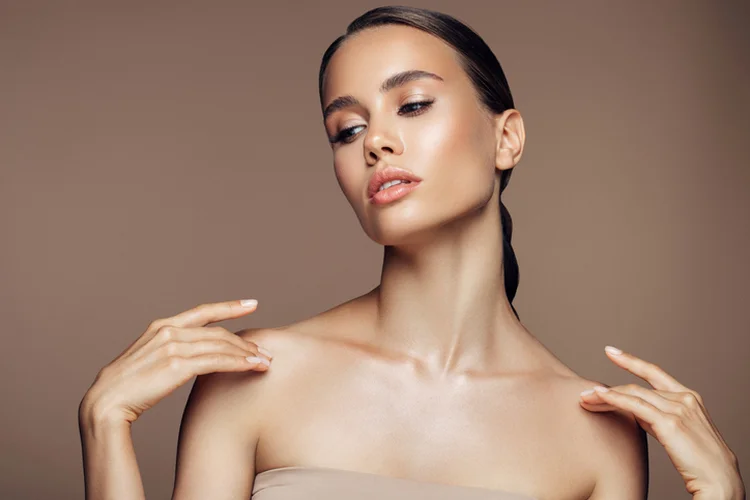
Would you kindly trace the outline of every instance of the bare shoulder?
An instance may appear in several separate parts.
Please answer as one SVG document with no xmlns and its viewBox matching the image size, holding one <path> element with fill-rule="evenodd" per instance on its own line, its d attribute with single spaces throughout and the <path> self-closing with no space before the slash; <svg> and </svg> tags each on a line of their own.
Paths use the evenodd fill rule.
<svg viewBox="0 0 750 500">
<path fill-rule="evenodd" d="M 235 420 L 242 428 L 249 428 L 248 424 L 252 423 L 255 428 L 261 427 L 265 416 L 265 412 L 280 396 L 278 390 L 282 384 L 296 382 L 291 378 L 298 378 L 305 371 L 304 360 L 315 359 L 316 351 L 320 351 L 320 341 L 316 341 L 315 337 L 286 327 L 274 328 L 250 328 L 234 332 L 237 336 L 270 352 L 272 356 L 271 366 L 265 371 L 254 370 L 235 372 L 214 372 L 198 376 L 191 392 L 188 404 L 188 414 L 191 419 L 208 412 L 216 413 L 217 417 L 229 424 Z"/>
<path fill-rule="evenodd" d="M 268 390 L 273 377 L 268 377 L 269 371 L 247 371 L 213 372 L 200 375 L 196 378 L 186 404 L 180 426 L 173 498 L 183 500 L 198 498 L 250 498 L 252 479 L 247 472 L 255 469 L 255 452 L 265 417 L 264 410 L 273 391 Z"/>
<path fill-rule="evenodd" d="M 192 440 L 191 436 L 210 431 L 215 434 L 218 429 L 223 429 L 232 436 L 229 440 L 236 443 L 254 447 L 268 418 L 269 409 L 276 407 L 276 403 L 289 394 L 279 390 L 284 383 L 293 384 L 292 378 L 304 369 L 300 362 L 310 350 L 310 342 L 305 343 L 305 337 L 281 328 L 251 328 L 234 333 L 240 337 L 270 351 L 273 356 L 270 367 L 264 371 L 214 372 L 200 375 L 196 378 L 188 399 L 182 422 L 182 436 L 188 444 Z"/>
<path fill-rule="evenodd" d="M 246 329 L 236 332 L 238 336 L 271 352 L 272 356 L 272 362 L 277 361 L 279 353 L 284 360 L 288 360 L 291 357 L 303 357 L 309 354 L 310 350 L 320 346 L 323 341 L 321 336 L 312 334 L 301 328 L 295 328 L 295 324 L 276 327 L 254 328 Z"/>
<path fill-rule="evenodd" d="M 239 331 L 235 333 L 245 340 L 265 349 L 270 352 L 272 357 L 271 364 L 266 374 L 271 383 L 285 379 L 316 363 L 322 356 L 327 356 L 326 351 L 330 349 L 335 340 L 326 337 L 321 333 L 305 328 L 302 323 L 268 328 L 253 328 Z"/>
<path fill-rule="evenodd" d="M 280 383 L 296 377 L 306 369 L 322 375 L 328 373 L 332 370 L 341 369 L 345 359 L 350 359 L 353 353 L 367 351 L 366 345 L 357 339 L 358 327 L 353 325 L 361 325 L 362 314 L 357 311 L 357 298 L 338 305 L 320 313 L 293 323 L 275 327 L 245 329 L 235 333 L 240 337 L 269 351 L 273 357 L 267 375 L 270 383 Z M 302 378 L 309 379 L 309 373 Z"/>
<path fill-rule="evenodd" d="M 271 363 L 267 371 L 261 374 L 262 381 L 249 383 L 254 386 L 250 391 L 261 393 L 265 409 L 278 408 L 293 394 L 306 390 L 312 382 L 327 376 L 335 376 L 335 372 L 341 368 L 339 361 L 341 352 L 340 341 L 331 336 L 326 336 L 325 332 L 307 328 L 305 323 L 298 323 L 279 327 L 246 329 L 236 332 L 238 336 L 263 348 L 271 354 Z"/>
<path fill-rule="evenodd" d="M 607 386 L 601 382 L 577 376 L 559 377 L 553 382 L 555 397 L 558 401 L 557 407 L 564 410 L 560 412 L 564 427 L 569 430 L 579 452 L 585 453 L 590 471 L 595 479 L 595 486 L 590 498 L 625 499 L 645 499 L 648 483 L 648 464 L 647 435 L 630 414 L 619 411 L 595 412 L 587 410 L 580 405 L 580 393 L 597 385 Z"/>
<path fill-rule="evenodd" d="M 291 334 L 286 333 L 284 329 L 266 328 L 251 328 L 235 332 L 237 336 L 266 349 L 273 354 L 282 353 L 279 361 L 274 357 L 270 366 L 266 371 L 253 370 L 243 371 L 215 372 L 199 375 L 196 379 L 189 397 L 184 419 L 188 422 L 209 418 L 223 421 L 226 428 L 235 425 L 233 432 L 240 432 L 240 438 L 245 437 L 252 440 L 254 435 L 245 435 L 243 431 L 261 426 L 265 409 L 272 401 L 274 392 L 273 387 L 284 372 L 284 368 L 291 365 L 291 357 L 299 356 L 303 349 L 298 349 L 303 343 L 299 341 L 293 342 Z"/>
</svg>

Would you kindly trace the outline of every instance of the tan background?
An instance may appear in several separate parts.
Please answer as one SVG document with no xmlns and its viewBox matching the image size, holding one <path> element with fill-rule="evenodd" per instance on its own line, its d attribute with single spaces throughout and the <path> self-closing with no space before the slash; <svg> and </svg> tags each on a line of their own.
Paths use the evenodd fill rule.
<svg viewBox="0 0 750 500">
<path fill-rule="evenodd" d="M 316 6 L 302 3 L 124 2 L 101 7 L 93 3 L 3 2 L 0 8 L 0 312 L 2 318 L 0 498 L 83 498 L 83 484 L 76 409 L 97 371 L 123 349 L 153 320 L 201 303 L 249 297 L 260 299 L 259 310 L 250 317 L 223 323 L 227 328 L 282 325 L 309 316 L 371 289 L 378 283 L 382 249 L 366 237 L 336 183 L 318 105 L 316 78 L 322 52 L 353 18 L 380 3 L 350 0 Z M 714 419 L 740 459 L 746 481 L 750 476 L 749 400 L 750 160 L 747 145 L 750 79 L 747 5 L 712 2 L 495 2 L 454 0 L 412 3 L 452 14 L 475 28 L 500 58 L 527 128 L 527 147 L 504 198 L 515 221 L 514 243 L 522 272 L 516 306 L 525 325 L 577 373 L 615 385 L 637 380 L 607 360 L 601 348 L 610 343 L 655 362 L 704 395 Z M 189 383 L 143 416 L 133 427 L 137 453 L 149 499 L 169 498 L 173 479 L 177 430 Z M 651 439 L 651 499 L 688 497 L 662 448 Z"/>
</svg>

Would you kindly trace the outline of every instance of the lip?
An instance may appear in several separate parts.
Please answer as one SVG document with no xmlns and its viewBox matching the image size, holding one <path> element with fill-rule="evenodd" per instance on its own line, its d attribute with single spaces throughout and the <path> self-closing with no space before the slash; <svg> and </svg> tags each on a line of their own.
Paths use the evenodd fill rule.
<svg viewBox="0 0 750 500">
<path fill-rule="evenodd" d="M 368 197 L 371 201 L 378 191 L 378 190 L 383 183 L 393 180 L 409 180 L 413 185 L 423 180 L 422 179 L 406 169 L 392 166 L 388 166 L 375 172 L 370 179 L 368 186 Z"/>
<path fill-rule="evenodd" d="M 381 205 L 390 203 L 405 196 L 417 188 L 422 182 L 413 181 L 407 184 L 402 183 L 378 192 L 370 198 L 370 202 L 375 205 Z"/>
</svg>

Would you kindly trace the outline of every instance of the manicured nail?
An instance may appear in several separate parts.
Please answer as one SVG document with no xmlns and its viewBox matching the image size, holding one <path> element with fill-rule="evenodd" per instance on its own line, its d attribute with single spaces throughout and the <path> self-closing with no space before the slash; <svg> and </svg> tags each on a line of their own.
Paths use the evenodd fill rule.
<svg viewBox="0 0 750 500">
<path fill-rule="evenodd" d="M 586 396 L 590 395 L 594 393 L 594 390 L 592 389 L 587 389 L 589 390 L 585 390 L 580 393 L 581 396 Z"/>
<path fill-rule="evenodd" d="M 257 305 L 258 301 L 255 299 L 245 299 L 241 300 L 241 305 L 245 307 L 252 307 Z"/>
<path fill-rule="evenodd" d="M 271 353 L 267 350 L 259 346 L 258 345 L 257 350 L 260 352 L 270 358 L 272 358 L 273 357 Z"/>
<path fill-rule="evenodd" d="M 613 346 L 606 346 L 604 350 L 611 354 L 616 355 L 622 354 L 622 350 L 619 349 Z"/>
<path fill-rule="evenodd" d="M 245 359 L 249 362 L 255 364 L 261 363 L 267 366 L 270 366 L 270 362 L 267 359 L 253 356 L 249 356 Z"/>
<path fill-rule="evenodd" d="M 594 389 L 595 391 L 603 393 L 604 392 L 608 392 L 609 390 L 608 388 L 601 386 L 595 386 Z"/>
</svg>

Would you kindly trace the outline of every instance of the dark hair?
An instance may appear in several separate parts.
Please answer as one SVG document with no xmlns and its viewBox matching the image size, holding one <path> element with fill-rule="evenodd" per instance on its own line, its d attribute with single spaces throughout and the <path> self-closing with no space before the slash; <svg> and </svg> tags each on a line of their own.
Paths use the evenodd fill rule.
<svg viewBox="0 0 750 500">
<path fill-rule="evenodd" d="M 443 40 L 456 50 L 463 68 L 471 80 L 481 102 L 489 111 L 499 114 L 515 106 L 506 77 L 498 60 L 492 51 L 477 33 L 457 19 L 446 14 L 426 9 L 406 6 L 384 6 L 369 10 L 357 18 L 348 25 L 345 33 L 332 42 L 323 55 L 319 73 L 319 96 L 323 107 L 322 97 L 323 78 L 330 59 L 343 42 L 356 33 L 366 29 L 389 24 L 397 24 L 409 26 L 431 34 Z M 512 304 L 518 287 L 519 277 L 518 263 L 511 244 L 512 228 L 512 219 L 506 207 L 500 199 L 500 207 L 503 242 L 503 268 L 506 294 L 517 319 L 518 314 Z M 500 189 L 501 194 L 509 182 L 513 168 L 502 171 Z"/>
</svg>

